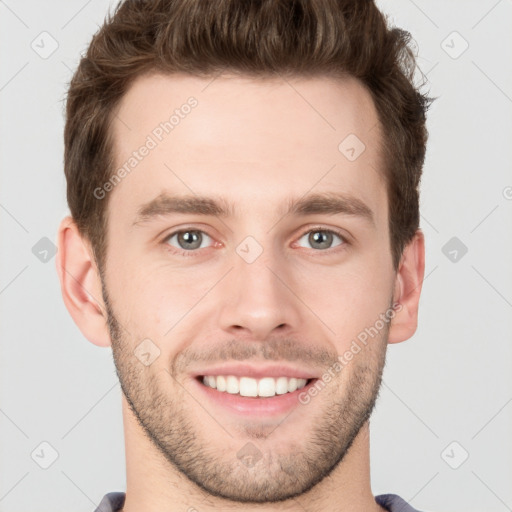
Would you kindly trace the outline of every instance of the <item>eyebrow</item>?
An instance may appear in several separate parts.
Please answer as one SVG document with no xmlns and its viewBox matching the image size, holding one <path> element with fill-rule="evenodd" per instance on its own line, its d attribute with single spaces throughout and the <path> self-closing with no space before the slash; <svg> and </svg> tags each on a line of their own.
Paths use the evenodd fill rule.
<svg viewBox="0 0 512 512">
<path fill-rule="evenodd" d="M 194 195 L 183 195 L 179 196 L 162 193 L 138 209 L 133 225 L 139 225 L 147 223 L 161 216 L 168 216 L 174 214 L 192 214 L 225 218 L 235 216 L 236 210 L 233 204 L 229 203 L 223 198 L 217 198 Z M 374 212 L 361 200 L 351 195 L 335 193 L 314 193 L 298 199 L 289 199 L 287 203 L 287 209 L 283 214 L 305 216 L 315 214 L 323 214 L 332 215 L 341 214 L 359 217 L 375 226 Z"/>
</svg>

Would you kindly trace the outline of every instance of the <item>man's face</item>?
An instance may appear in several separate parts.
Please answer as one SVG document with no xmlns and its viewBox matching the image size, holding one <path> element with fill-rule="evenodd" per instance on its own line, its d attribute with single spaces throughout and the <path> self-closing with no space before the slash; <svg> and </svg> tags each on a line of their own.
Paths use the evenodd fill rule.
<svg viewBox="0 0 512 512">
<path fill-rule="evenodd" d="M 275 501 L 295 496 L 311 488 L 337 466 L 371 413 L 379 388 L 386 350 L 388 323 L 381 321 L 393 301 L 394 277 L 389 239 L 386 190 L 379 153 L 380 135 L 377 116 L 369 93 L 356 80 L 330 81 L 323 78 L 263 81 L 223 76 L 212 80 L 180 75 L 169 77 L 157 75 L 138 79 L 122 100 L 114 128 L 117 169 L 145 144 L 151 148 L 109 194 L 108 249 L 103 283 L 116 366 L 129 406 L 165 460 L 211 494 L 239 501 Z M 179 120 L 167 134 L 159 124 L 168 120 L 177 108 Z M 163 195 L 193 199 L 186 204 L 162 200 Z M 212 204 L 191 210 L 198 198 L 208 198 Z M 140 216 L 142 208 L 158 197 L 160 201 Z M 191 96 L 198 102 L 192 108 L 181 108 Z M 214 202 L 226 209 L 225 216 L 212 208 Z M 300 201 L 303 207 L 287 213 L 291 204 Z M 358 335 L 371 332 L 364 344 Z M 343 355 L 352 350 L 352 359 Z"/>
</svg>

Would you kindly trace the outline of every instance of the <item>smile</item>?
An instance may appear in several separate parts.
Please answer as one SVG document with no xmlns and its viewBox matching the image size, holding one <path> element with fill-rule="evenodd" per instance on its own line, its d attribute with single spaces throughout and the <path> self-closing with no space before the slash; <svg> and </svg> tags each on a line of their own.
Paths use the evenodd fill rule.
<svg viewBox="0 0 512 512">
<path fill-rule="evenodd" d="M 313 379 L 308 379 L 282 376 L 277 378 L 271 377 L 266 377 L 259 379 L 245 376 L 239 377 L 231 375 L 224 376 L 222 375 L 215 376 L 210 375 L 200 377 L 201 381 L 204 385 L 217 390 L 217 391 L 245 397 L 271 397 L 294 392 L 303 388 Z"/>
</svg>

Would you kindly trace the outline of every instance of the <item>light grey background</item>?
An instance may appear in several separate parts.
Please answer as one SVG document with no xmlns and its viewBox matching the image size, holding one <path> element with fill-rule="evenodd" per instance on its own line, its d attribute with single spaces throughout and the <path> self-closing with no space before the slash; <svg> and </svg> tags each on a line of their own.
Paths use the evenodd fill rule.
<svg viewBox="0 0 512 512">
<path fill-rule="evenodd" d="M 418 67 L 427 75 L 431 94 L 438 97 L 429 115 L 430 140 L 422 184 L 421 223 L 427 242 L 427 264 L 420 309 L 419 328 L 412 340 L 389 347 L 383 386 L 371 423 L 372 487 L 374 494 L 396 492 L 420 510 L 442 512 L 500 512 L 512 509 L 512 269 L 512 2 L 508 0 L 440 1 L 384 0 L 378 3 L 397 25 L 411 31 L 419 49 Z M 110 351 L 90 344 L 77 329 L 62 302 L 53 254 L 43 252 L 55 242 L 58 223 L 67 212 L 63 166 L 63 114 L 66 86 L 81 54 L 112 3 L 105 0 L 43 2 L 0 0 L 0 118 L 1 172 L 0 195 L 1 262 L 0 271 L 1 342 L 0 365 L 0 512 L 92 511 L 106 492 L 125 489 L 125 468 L 120 393 Z M 457 246 L 443 248 L 454 236 L 469 249 L 464 256 Z M 59 456 L 46 470 L 39 467 L 51 463 L 54 449 Z M 50 56 L 53 41 L 59 45 Z"/>
</svg>

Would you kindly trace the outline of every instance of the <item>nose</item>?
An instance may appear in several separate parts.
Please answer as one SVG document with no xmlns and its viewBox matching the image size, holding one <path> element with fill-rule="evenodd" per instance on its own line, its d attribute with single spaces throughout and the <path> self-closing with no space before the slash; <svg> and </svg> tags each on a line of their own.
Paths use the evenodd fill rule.
<svg viewBox="0 0 512 512">
<path fill-rule="evenodd" d="M 236 255 L 233 261 L 234 267 L 224 281 L 222 289 L 217 291 L 223 295 L 219 299 L 220 309 L 219 316 L 220 328 L 232 335 L 263 341 L 275 330 L 282 334 L 298 330 L 300 318 L 300 302 L 296 295 L 290 270 L 285 261 L 280 262 L 265 251 L 255 262 L 248 263 Z"/>
</svg>

